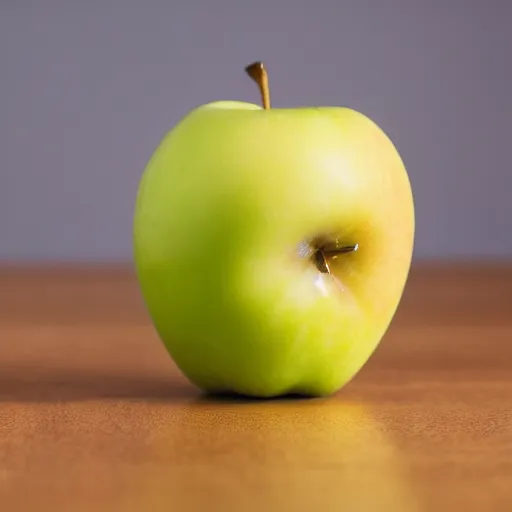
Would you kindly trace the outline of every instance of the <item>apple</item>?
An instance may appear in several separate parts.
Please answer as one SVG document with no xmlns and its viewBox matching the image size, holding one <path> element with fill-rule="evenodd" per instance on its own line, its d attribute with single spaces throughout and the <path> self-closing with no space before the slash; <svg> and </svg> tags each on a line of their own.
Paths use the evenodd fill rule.
<svg viewBox="0 0 512 512">
<path fill-rule="evenodd" d="M 323 397 L 337 392 L 361 370 L 382 340 L 398 307 L 409 272 L 414 244 L 414 202 L 408 175 L 398 151 L 383 130 L 362 113 L 346 107 L 271 108 L 265 69 L 260 62 L 247 67 L 247 71 L 259 84 L 264 106 L 236 101 L 218 101 L 195 108 L 164 136 L 142 174 L 135 204 L 133 234 L 135 269 L 144 301 L 156 331 L 177 366 L 193 384 L 211 393 L 234 393 L 257 397 L 272 397 L 288 394 Z"/>
</svg>

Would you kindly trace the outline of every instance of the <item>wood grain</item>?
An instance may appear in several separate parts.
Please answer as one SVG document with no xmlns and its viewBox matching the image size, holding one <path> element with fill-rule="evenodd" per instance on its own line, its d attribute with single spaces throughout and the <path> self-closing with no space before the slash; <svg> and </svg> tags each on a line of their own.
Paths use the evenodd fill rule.
<svg viewBox="0 0 512 512">
<path fill-rule="evenodd" d="M 0 509 L 5 512 L 30 510 L 47 511 L 285 511 L 511 511 L 512 506 L 512 265 L 422 265 L 413 269 L 400 309 L 379 349 L 358 376 L 335 397 L 312 400 L 222 400 L 205 397 L 183 379 L 163 349 L 147 317 L 131 269 L 119 267 L 0 268 Z"/>
</svg>

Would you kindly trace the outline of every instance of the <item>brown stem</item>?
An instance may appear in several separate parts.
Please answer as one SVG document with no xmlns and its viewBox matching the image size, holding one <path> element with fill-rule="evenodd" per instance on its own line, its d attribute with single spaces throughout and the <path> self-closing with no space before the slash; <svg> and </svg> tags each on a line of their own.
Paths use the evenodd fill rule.
<svg viewBox="0 0 512 512">
<path fill-rule="evenodd" d="M 265 67 L 263 62 L 257 61 L 247 66 L 245 70 L 250 77 L 255 81 L 259 88 L 264 109 L 270 109 L 270 94 L 268 82 L 268 75 Z"/>
<path fill-rule="evenodd" d="M 331 270 L 329 262 L 329 258 L 334 258 L 341 254 L 353 252 L 358 250 L 358 244 L 331 249 L 319 249 L 315 251 L 312 258 L 313 262 L 318 270 L 323 273 L 331 274 Z"/>
</svg>

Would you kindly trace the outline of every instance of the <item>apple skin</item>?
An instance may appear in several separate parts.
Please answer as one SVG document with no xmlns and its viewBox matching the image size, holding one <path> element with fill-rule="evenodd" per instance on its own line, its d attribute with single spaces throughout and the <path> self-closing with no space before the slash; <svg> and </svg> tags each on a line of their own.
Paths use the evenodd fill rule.
<svg viewBox="0 0 512 512">
<path fill-rule="evenodd" d="M 237 102 L 215 102 L 194 109 L 161 141 L 142 175 L 135 206 L 134 225 L 134 262 L 143 297 L 156 331 L 178 367 L 192 383 L 208 392 L 268 397 L 290 394 L 325 396 L 337 392 L 359 372 L 381 341 L 398 307 L 409 272 L 414 242 L 414 203 L 409 178 L 397 150 L 385 133 L 365 115 L 345 107 L 320 107 L 264 110 L 254 104 Z M 331 274 L 321 273 L 308 258 L 299 256 L 299 245 L 315 236 L 329 237 L 341 245 L 358 244 L 358 250 L 330 260 Z"/>
</svg>

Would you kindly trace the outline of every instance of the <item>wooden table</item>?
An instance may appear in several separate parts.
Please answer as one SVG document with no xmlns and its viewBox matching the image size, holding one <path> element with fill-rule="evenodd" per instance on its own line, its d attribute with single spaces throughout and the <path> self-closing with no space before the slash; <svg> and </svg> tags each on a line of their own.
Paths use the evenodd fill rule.
<svg viewBox="0 0 512 512">
<path fill-rule="evenodd" d="M 205 397 L 183 379 L 167 355 L 149 323 L 130 268 L 1 269 L 0 274 L 0 510 L 75 511 L 317 511 L 512 511 L 512 266 L 463 266 L 414 267 L 401 307 L 380 348 L 357 377 L 335 397 L 325 399 L 252 401 L 216 400 Z"/>
</svg>

